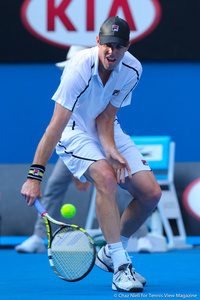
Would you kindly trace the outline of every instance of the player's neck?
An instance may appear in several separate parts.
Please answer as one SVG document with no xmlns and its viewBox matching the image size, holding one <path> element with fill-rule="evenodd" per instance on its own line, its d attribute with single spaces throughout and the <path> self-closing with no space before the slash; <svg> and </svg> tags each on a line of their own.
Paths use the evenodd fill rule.
<svg viewBox="0 0 200 300">
<path fill-rule="evenodd" d="M 107 70 L 104 68 L 99 67 L 99 68 L 98 72 L 104 86 L 105 86 L 109 78 L 111 73 L 112 73 L 112 70 Z"/>
</svg>

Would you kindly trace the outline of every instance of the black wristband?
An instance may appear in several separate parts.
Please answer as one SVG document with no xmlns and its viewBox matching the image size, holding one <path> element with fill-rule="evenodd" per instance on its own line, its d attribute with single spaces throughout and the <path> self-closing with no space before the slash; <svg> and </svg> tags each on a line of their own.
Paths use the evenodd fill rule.
<svg viewBox="0 0 200 300">
<path fill-rule="evenodd" d="M 37 164 L 32 164 L 34 165 L 31 165 L 27 178 L 30 178 L 42 181 L 42 178 L 45 171 L 45 167 L 41 165 Z"/>
</svg>

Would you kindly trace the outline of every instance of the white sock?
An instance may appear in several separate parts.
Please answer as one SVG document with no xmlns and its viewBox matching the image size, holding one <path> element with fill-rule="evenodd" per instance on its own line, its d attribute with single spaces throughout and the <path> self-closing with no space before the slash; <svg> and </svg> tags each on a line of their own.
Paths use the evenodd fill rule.
<svg viewBox="0 0 200 300">
<path fill-rule="evenodd" d="M 131 263 L 131 260 L 127 252 L 123 247 L 122 242 L 118 242 L 120 243 L 109 244 L 108 246 L 109 252 L 111 256 L 113 262 L 114 268 L 114 272 L 115 274 L 118 270 L 119 266 L 123 265 L 124 264 Z"/>
<path fill-rule="evenodd" d="M 122 236 L 121 237 L 121 241 L 124 249 L 126 249 L 128 245 L 129 238 Z M 107 256 L 111 256 L 110 253 L 108 246 L 108 244 L 106 244 L 105 248 L 105 252 Z"/>
<path fill-rule="evenodd" d="M 124 249 L 126 249 L 128 245 L 129 238 L 122 236 L 121 237 L 122 244 Z M 131 262 L 131 260 L 129 256 L 128 251 L 127 254 Z"/>
<path fill-rule="evenodd" d="M 126 249 L 128 245 L 129 238 L 122 236 L 121 237 L 122 244 L 124 248 L 125 249 Z"/>
<path fill-rule="evenodd" d="M 106 244 L 105 248 L 105 252 L 108 257 L 112 256 L 110 254 L 110 252 L 108 246 L 108 244 Z"/>
</svg>

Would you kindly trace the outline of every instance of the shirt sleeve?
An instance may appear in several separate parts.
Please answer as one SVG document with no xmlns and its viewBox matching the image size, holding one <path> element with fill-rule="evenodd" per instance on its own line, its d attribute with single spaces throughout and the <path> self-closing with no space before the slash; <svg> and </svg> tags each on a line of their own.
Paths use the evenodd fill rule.
<svg viewBox="0 0 200 300">
<path fill-rule="evenodd" d="M 80 95 L 85 88 L 86 84 L 82 77 L 78 71 L 72 68 L 68 68 L 66 72 L 65 70 L 62 76 L 60 84 L 57 90 L 53 96 L 52 99 L 64 107 L 71 111 L 73 111 L 74 108 L 76 103 L 77 102 Z"/>
</svg>

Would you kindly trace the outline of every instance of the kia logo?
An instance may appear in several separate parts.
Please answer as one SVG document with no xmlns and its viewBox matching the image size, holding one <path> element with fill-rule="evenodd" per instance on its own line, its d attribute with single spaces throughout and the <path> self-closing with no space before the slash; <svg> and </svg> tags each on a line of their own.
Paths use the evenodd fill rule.
<svg viewBox="0 0 200 300">
<path fill-rule="evenodd" d="M 60 47 L 68 48 L 72 45 L 80 45 L 88 47 L 96 45 L 96 37 L 99 33 L 99 29 L 104 20 L 110 17 L 117 15 L 128 22 L 131 30 L 130 37 L 131 43 L 135 42 L 151 33 L 159 23 L 161 16 L 161 7 L 158 0 L 74 0 L 25 0 L 22 5 L 21 10 L 21 19 L 26 29 L 37 38 L 54 45 Z"/>
<path fill-rule="evenodd" d="M 186 187 L 185 191 L 184 189 L 182 200 L 183 198 L 183 204 L 188 213 L 195 218 L 200 221 L 200 178 L 198 178 Z"/>
</svg>

